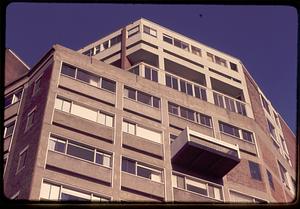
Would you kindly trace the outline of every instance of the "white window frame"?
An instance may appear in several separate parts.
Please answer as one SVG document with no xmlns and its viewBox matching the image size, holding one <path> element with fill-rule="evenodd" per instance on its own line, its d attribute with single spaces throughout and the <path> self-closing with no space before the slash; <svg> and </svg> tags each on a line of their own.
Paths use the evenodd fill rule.
<svg viewBox="0 0 300 209">
<path fill-rule="evenodd" d="M 12 121 L 6 125 L 5 126 L 3 139 L 4 139 L 8 137 L 13 136 L 15 129 L 16 123 L 16 119 Z M 7 131 L 8 127 L 12 126 L 13 123 L 13 127 L 14 126 L 11 134 L 9 135 L 7 135 Z"/>
<path fill-rule="evenodd" d="M 34 96 L 40 91 L 41 87 L 41 79 L 43 75 L 43 74 L 39 76 L 34 82 L 32 96 Z M 38 87 L 37 85 L 38 83 Z"/>
</svg>

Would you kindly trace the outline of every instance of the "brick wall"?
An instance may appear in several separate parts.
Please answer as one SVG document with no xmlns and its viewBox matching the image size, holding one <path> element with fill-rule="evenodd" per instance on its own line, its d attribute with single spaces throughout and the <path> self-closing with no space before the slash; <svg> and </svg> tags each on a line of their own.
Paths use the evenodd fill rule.
<svg viewBox="0 0 300 209">
<path fill-rule="evenodd" d="M 297 147 L 296 143 L 296 139 L 294 135 L 286 124 L 281 117 L 280 115 L 279 117 L 280 123 L 282 128 L 283 136 L 286 142 L 286 143 L 289 153 L 292 164 L 293 167 L 296 168 L 296 147 Z"/>
<path fill-rule="evenodd" d="M 34 170 L 36 158 L 37 151 L 41 129 L 44 112 L 46 103 L 51 74 L 52 64 L 50 64 L 46 70 L 41 78 L 41 87 L 34 97 L 32 96 L 34 81 L 24 90 L 24 96 L 22 100 L 22 105 L 20 109 L 20 115 L 18 119 L 16 130 L 16 138 L 18 141 L 13 141 L 11 153 L 9 157 L 8 173 L 6 182 L 5 187 L 5 193 L 7 197 L 10 197 L 20 190 L 19 199 L 28 199 L 30 192 L 31 188 L 32 174 Z M 29 146 L 25 163 L 25 168 L 23 169 L 16 175 L 17 167 L 18 166 L 19 154 L 28 144 Z M 36 109 L 33 126 L 29 130 L 25 131 L 27 120 L 27 115 L 35 106 Z"/>
<path fill-rule="evenodd" d="M 246 186 L 250 188 L 256 189 L 260 191 L 266 191 L 266 187 L 264 182 L 262 182 L 266 180 L 263 179 L 263 181 L 259 181 L 254 179 L 252 179 L 249 168 L 248 160 L 242 159 L 241 158 L 241 162 L 233 169 L 227 174 L 227 179 L 228 183 L 239 184 Z M 262 173 L 262 168 L 260 165 L 261 171 Z"/>
</svg>

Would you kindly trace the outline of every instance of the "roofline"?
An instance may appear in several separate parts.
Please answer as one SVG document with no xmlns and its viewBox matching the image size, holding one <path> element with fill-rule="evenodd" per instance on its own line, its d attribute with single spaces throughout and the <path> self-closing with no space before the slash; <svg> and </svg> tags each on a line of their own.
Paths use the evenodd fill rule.
<svg viewBox="0 0 300 209">
<path fill-rule="evenodd" d="M 17 56 L 15 52 L 13 52 L 9 47 L 8 50 L 21 62 L 29 71 L 30 69 L 30 67 L 18 56 Z"/>
</svg>

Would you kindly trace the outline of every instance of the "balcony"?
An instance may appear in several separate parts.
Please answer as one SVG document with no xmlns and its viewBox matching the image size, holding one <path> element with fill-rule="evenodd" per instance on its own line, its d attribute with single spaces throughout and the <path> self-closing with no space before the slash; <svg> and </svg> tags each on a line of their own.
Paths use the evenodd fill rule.
<svg viewBox="0 0 300 209">
<path fill-rule="evenodd" d="M 180 134 L 171 145 L 171 155 L 172 163 L 193 172 L 199 173 L 205 175 L 213 176 L 219 178 L 225 175 L 240 162 L 240 156 L 239 149 L 238 145 L 234 145 L 223 141 L 218 140 L 214 138 L 191 130 L 187 126 L 187 128 L 180 133 Z"/>
</svg>

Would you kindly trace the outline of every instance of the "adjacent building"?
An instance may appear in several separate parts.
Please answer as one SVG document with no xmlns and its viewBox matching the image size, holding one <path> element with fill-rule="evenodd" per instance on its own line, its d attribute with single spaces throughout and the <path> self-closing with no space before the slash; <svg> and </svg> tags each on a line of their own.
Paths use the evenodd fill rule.
<svg viewBox="0 0 300 209">
<path fill-rule="evenodd" d="M 142 18 L 77 51 L 55 44 L 31 70 L 13 69 L 19 76 L 9 76 L 12 80 L 5 83 L 4 138 L 5 167 L 4 174 L 4 185 L 5 195 L 11 199 L 50 200 L 130 201 L 203 202 L 291 202 L 295 199 L 296 165 L 296 141 L 295 136 L 251 76 L 241 60 Z"/>
</svg>

